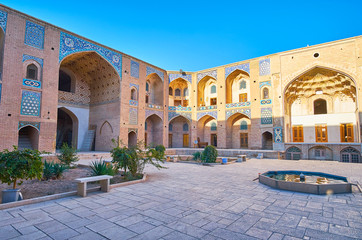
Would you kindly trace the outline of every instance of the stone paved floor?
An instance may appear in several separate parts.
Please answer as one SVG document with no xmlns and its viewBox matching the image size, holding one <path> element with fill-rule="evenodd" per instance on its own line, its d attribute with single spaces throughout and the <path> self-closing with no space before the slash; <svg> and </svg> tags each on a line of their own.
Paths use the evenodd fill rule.
<svg viewBox="0 0 362 240">
<path fill-rule="evenodd" d="M 360 193 L 326 196 L 320 196 L 274 190 L 253 180 L 258 173 L 268 170 L 287 169 L 323 171 L 347 176 L 356 181 L 362 182 L 362 164 L 349 164 L 334 162 L 265 160 L 265 159 L 221 166 L 209 167 L 190 164 L 174 163 L 165 164 L 169 168 L 159 171 L 150 167 L 146 169 L 150 176 L 148 182 L 115 189 L 108 193 L 91 193 L 87 198 L 72 197 L 0 211 L 0 239 L 95 239 L 274 239 L 362 239 L 362 197 Z"/>
</svg>

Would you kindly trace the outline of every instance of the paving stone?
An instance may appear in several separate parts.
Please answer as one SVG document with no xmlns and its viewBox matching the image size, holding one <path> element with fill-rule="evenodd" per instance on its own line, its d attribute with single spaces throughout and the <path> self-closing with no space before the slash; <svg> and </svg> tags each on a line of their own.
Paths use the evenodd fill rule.
<svg viewBox="0 0 362 240">
<path fill-rule="evenodd" d="M 117 225 L 106 220 L 101 220 L 103 221 L 98 221 L 94 223 L 87 225 L 86 224 L 86 228 L 87 228 L 95 232 L 99 232 L 112 227 L 118 227 Z"/>
<path fill-rule="evenodd" d="M 38 230 L 38 231 L 23 235 L 16 237 L 16 240 L 32 240 L 39 239 L 47 237 L 47 235 L 43 232 Z"/>
<path fill-rule="evenodd" d="M 48 234 L 49 236 L 55 240 L 63 240 L 71 238 L 75 236 L 78 236 L 79 234 L 78 232 L 72 229 L 68 228 L 67 228 L 59 231 Z"/>
<path fill-rule="evenodd" d="M 156 227 L 156 226 L 151 224 L 144 221 L 140 221 L 142 222 L 138 222 L 134 224 L 127 226 L 127 230 L 128 229 L 136 233 L 141 234 L 152 229 Z"/>
<path fill-rule="evenodd" d="M 238 233 L 225 229 L 218 228 L 211 232 L 210 234 L 222 239 L 235 239 L 256 240 L 257 238 L 252 237 L 239 233 Z"/>
<path fill-rule="evenodd" d="M 201 238 L 207 234 L 209 233 L 209 232 L 205 230 L 179 221 L 180 222 L 174 222 L 167 225 L 166 226 L 170 228 L 186 234 L 197 238 Z"/>
<path fill-rule="evenodd" d="M 158 239 L 163 237 L 174 231 L 174 230 L 171 229 L 164 226 L 159 226 L 155 228 L 137 236 L 131 239 L 149 240 Z"/>
<path fill-rule="evenodd" d="M 329 232 L 335 234 L 349 237 L 356 238 L 362 238 L 362 229 L 358 228 L 354 228 L 348 227 L 332 224 L 330 224 L 329 227 Z"/>
<path fill-rule="evenodd" d="M 280 225 L 294 228 L 294 227 L 298 226 L 299 223 L 302 217 L 297 215 L 286 213 L 278 220 L 277 225 Z"/>
<path fill-rule="evenodd" d="M 136 233 L 129 230 L 125 228 L 118 226 L 114 226 L 116 227 L 111 227 L 98 232 L 101 235 L 107 238 L 108 239 L 116 239 L 114 240 L 120 239 L 124 240 L 129 239 L 137 235 Z"/>
<path fill-rule="evenodd" d="M 272 234 L 272 232 L 265 230 L 253 227 L 249 229 L 245 234 L 247 234 L 247 235 L 261 239 L 269 239 L 269 238 Z"/>
<path fill-rule="evenodd" d="M 299 226 L 301 227 L 313 229 L 326 232 L 328 231 L 328 224 L 326 223 L 316 221 L 307 219 L 308 218 L 303 217 L 299 223 L 298 227 Z"/>
<path fill-rule="evenodd" d="M 245 215 L 227 227 L 228 230 L 232 230 L 232 231 L 240 233 L 244 233 L 256 223 L 260 220 L 260 217 L 258 216 L 249 215 Z"/>
<path fill-rule="evenodd" d="M 331 233 L 328 233 L 312 229 L 308 229 L 307 227 L 305 234 L 305 236 L 311 237 L 313 239 L 324 240 L 329 239 L 333 240 L 335 239 L 342 240 L 357 240 L 354 238 L 348 237 L 340 235 L 336 235 Z"/>
<path fill-rule="evenodd" d="M 115 223 L 121 226 L 126 227 L 133 224 L 143 221 L 148 217 L 146 217 L 140 214 L 137 214 L 129 217 L 128 217 L 116 222 Z"/>
<path fill-rule="evenodd" d="M 284 235 L 279 233 L 273 233 L 268 240 L 282 240 L 284 237 Z"/>
<path fill-rule="evenodd" d="M 101 240 L 106 239 L 106 238 L 96 233 L 92 232 L 89 232 L 70 238 L 70 240 Z"/>
<path fill-rule="evenodd" d="M 174 231 L 169 234 L 163 237 L 162 238 L 162 239 L 167 240 L 196 240 L 198 239 L 191 236 L 185 234 L 177 231 Z"/>
<path fill-rule="evenodd" d="M 16 229 L 9 225 L 8 226 L 4 226 L 0 227 L 0 235 L 1 239 L 5 239 L 4 240 L 16 237 L 20 235 L 21 235 Z"/>
</svg>

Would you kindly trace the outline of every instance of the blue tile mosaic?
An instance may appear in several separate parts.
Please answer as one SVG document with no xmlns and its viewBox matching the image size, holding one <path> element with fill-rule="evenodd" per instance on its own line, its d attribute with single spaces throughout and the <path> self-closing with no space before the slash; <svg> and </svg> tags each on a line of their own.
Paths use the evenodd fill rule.
<svg viewBox="0 0 362 240">
<path fill-rule="evenodd" d="M 274 142 L 277 143 L 283 143 L 283 131 L 282 127 L 274 127 L 273 132 L 274 130 Z"/>
<path fill-rule="evenodd" d="M 146 72 L 146 77 L 149 75 L 153 73 L 155 73 L 160 77 L 163 82 L 164 80 L 164 73 L 161 71 L 148 66 L 147 65 Z"/>
<path fill-rule="evenodd" d="M 37 88 L 41 88 L 41 82 L 39 81 L 27 79 L 23 79 L 23 85 L 25 86 Z"/>
<path fill-rule="evenodd" d="M 244 102 L 234 103 L 226 104 L 226 108 L 231 108 L 242 107 L 246 107 L 251 105 L 251 103 L 249 100 L 248 102 Z"/>
<path fill-rule="evenodd" d="M 261 124 L 271 124 L 273 123 L 272 118 L 272 108 L 261 108 Z"/>
<path fill-rule="evenodd" d="M 131 76 L 137 78 L 139 78 L 139 63 L 132 60 L 131 61 Z"/>
<path fill-rule="evenodd" d="M 213 105 L 209 106 L 203 106 L 197 107 L 197 109 L 198 111 L 209 110 L 217 109 L 217 105 Z"/>
<path fill-rule="evenodd" d="M 41 58 L 36 57 L 24 54 L 23 53 L 23 57 L 22 61 L 24 62 L 28 60 L 34 60 L 40 64 L 42 68 L 43 66 L 43 59 Z"/>
<path fill-rule="evenodd" d="M 267 105 L 272 103 L 272 100 L 270 99 L 264 99 L 260 101 L 261 105 Z"/>
<path fill-rule="evenodd" d="M 35 128 L 39 131 L 40 131 L 40 122 L 36 122 L 24 121 L 19 121 L 18 126 L 18 130 L 19 130 L 24 127 L 29 126 L 31 126 Z"/>
<path fill-rule="evenodd" d="M 169 106 L 168 109 L 169 107 L 169 111 L 191 111 L 191 107 L 174 106 Z"/>
<path fill-rule="evenodd" d="M 61 32 L 60 37 L 60 46 L 59 61 L 60 61 L 67 56 L 74 53 L 86 51 L 95 51 L 107 60 L 115 69 L 118 73 L 120 78 L 122 78 L 122 54 L 118 53 L 97 45 L 63 32 Z"/>
<path fill-rule="evenodd" d="M 190 121 L 192 120 L 191 117 L 191 113 L 189 112 L 168 112 L 168 121 L 170 121 L 175 118 L 179 116 L 182 116 L 190 120 Z"/>
<path fill-rule="evenodd" d="M 215 79 L 217 79 L 217 71 L 215 70 L 211 70 L 211 71 L 200 73 L 197 74 L 197 82 L 198 82 L 206 76 L 209 76 Z"/>
<path fill-rule="evenodd" d="M 42 49 L 44 48 L 44 42 L 45 28 L 42 26 L 29 21 L 26 21 L 26 23 L 25 38 L 24 43 L 30 46 Z"/>
<path fill-rule="evenodd" d="M 236 109 L 228 110 L 226 112 L 226 119 L 227 119 L 232 116 L 232 115 L 236 113 L 240 113 L 245 115 L 250 118 L 251 116 L 251 109 L 249 108 L 240 108 Z"/>
<path fill-rule="evenodd" d="M 40 115 L 41 99 L 41 94 L 42 93 L 24 90 L 22 92 L 21 110 L 20 114 L 23 115 L 39 116 Z"/>
<path fill-rule="evenodd" d="M 265 81 L 263 82 L 259 82 L 259 87 L 262 88 L 264 86 L 271 86 L 271 81 Z"/>
<path fill-rule="evenodd" d="M 206 115 L 208 115 L 216 119 L 216 121 L 218 116 L 217 111 L 210 111 L 208 112 L 198 112 L 197 115 L 197 120 L 199 120 Z"/>
<path fill-rule="evenodd" d="M 259 74 L 260 76 L 269 75 L 270 73 L 270 59 L 268 58 L 269 59 L 261 60 L 259 62 Z"/>
<path fill-rule="evenodd" d="M 130 88 L 134 87 L 138 90 L 136 91 L 139 91 L 139 85 L 137 84 L 130 83 Z"/>
<path fill-rule="evenodd" d="M 250 73 L 250 64 L 248 63 L 244 63 L 246 64 L 242 64 L 238 65 L 225 68 L 225 79 L 234 71 L 237 69 L 242 70 L 248 73 L 249 75 Z"/>
<path fill-rule="evenodd" d="M 179 78 L 181 78 L 191 83 L 192 83 L 192 76 L 189 74 L 170 74 L 168 75 L 169 77 L 169 83 L 170 83 L 175 80 Z"/>
<path fill-rule="evenodd" d="M 7 20 L 7 12 L 0 10 L 0 27 L 4 30 L 2 31 L 6 32 Z"/>
<path fill-rule="evenodd" d="M 134 100 L 129 100 L 129 104 L 132 106 L 138 106 L 138 101 Z"/>
</svg>

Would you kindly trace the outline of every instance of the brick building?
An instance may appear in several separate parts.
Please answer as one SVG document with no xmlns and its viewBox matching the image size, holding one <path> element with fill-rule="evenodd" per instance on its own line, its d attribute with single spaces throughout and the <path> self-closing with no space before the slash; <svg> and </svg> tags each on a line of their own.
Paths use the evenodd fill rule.
<svg viewBox="0 0 362 240">
<path fill-rule="evenodd" d="M 196 72 L 184 72 L 168 71 L 40 20 L 4 6 L 0 5 L 0 149 L 9 148 L 15 145 L 53 152 L 65 142 L 85 151 L 109 151 L 112 147 L 112 139 L 131 146 L 141 139 L 149 145 L 162 144 L 171 148 L 194 148 L 194 143 L 215 145 L 220 149 L 268 150 L 283 151 L 288 159 L 314 159 L 359 162 L 361 149 L 360 106 L 362 75 L 362 36 L 274 54 Z"/>
</svg>

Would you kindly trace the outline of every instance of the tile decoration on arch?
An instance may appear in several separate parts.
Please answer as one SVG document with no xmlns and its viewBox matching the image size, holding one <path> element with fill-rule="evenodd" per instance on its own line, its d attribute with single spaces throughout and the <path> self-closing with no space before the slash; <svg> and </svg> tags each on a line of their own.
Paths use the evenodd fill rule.
<svg viewBox="0 0 362 240">
<path fill-rule="evenodd" d="M 21 110 L 20 114 L 23 115 L 36 116 L 40 116 L 41 98 L 41 94 L 42 93 L 24 90 L 22 92 Z"/>
<path fill-rule="evenodd" d="M 216 119 L 217 121 L 218 116 L 217 111 L 210 111 L 208 112 L 198 112 L 197 115 L 197 120 L 199 120 L 206 115 L 208 115 Z"/>
<path fill-rule="evenodd" d="M 186 118 L 191 121 L 192 121 L 191 114 L 190 112 L 168 112 L 168 121 L 169 121 L 178 116 L 182 116 Z"/>
<path fill-rule="evenodd" d="M 18 130 L 19 130 L 24 127 L 29 126 L 31 126 L 35 128 L 39 131 L 40 131 L 40 122 L 23 121 L 19 121 L 18 126 Z"/>
<path fill-rule="evenodd" d="M 28 60 L 34 60 L 40 64 L 43 69 L 43 62 L 44 62 L 42 58 L 39 58 L 34 56 L 23 54 L 22 62 L 24 62 Z"/>
<path fill-rule="evenodd" d="M 249 75 L 250 73 L 250 64 L 248 63 L 244 63 L 246 64 L 242 64 L 238 65 L 225 68 L 225 78 L 227 78 L 233 71 L 238 70 L 236 69 L 242 70 L 248 73 Z"/>
<path fill-rule="evenodd" d="M 44 26 L 39 25 L 29 21 L 26 21 L 25 38 L 24 42 L 25 44 L 36 48 L 43 49 L 44 47 L 44 40 L 45 30 Z"/>
<path fill-rule="evenodd" d="M 211 71 L 200 73 L 197 74 L 197 82 L 198 82 L 206 76 L 209 76 L 215 79 L 217 79 L 217 71 L 215 70 L 211 70 Z"/>
<path fill-rule="evenodd" d="M 234 114 L 236 113 L 240 113 L 243 114 L 248 117 L 251 118 L 251 109 L 249 108 L 240 108 L 236 109 L 228 110 L 226 112 L 226 120 Z"/>
<path fill-rule="evenodd" d="M 0 26 L 6 34 L 7 19 L 7 12 L 0 10 Z"/>
<path fill-rule="evenodd" d="M 192 78 L 191 74 L 169 74 L 169 83 L 170 83 L 175 80 L 179 78 L 181 78 L 189 82 L 190 83 L 192 83 Z"/>
<path fill-rule="evenodd" d="M 162 121 L 163 119 L 163 113 L 165 112 L 161 111 L 147 109 L 145 111 L 145 119 L 146 119 L 150 116 L 154 114 L 161 118 Z"/>
<path fill-rule="evenodd" d="M 88 51 L 95 51 L 107 60 L 115 69 L 119 75 L 120 79 L 122 79 L 122 56 L 121 54 L 105 48 L 89 42 L 64 32 L 61 32 L 60 37 L 60 45 L 59 62 L 64 58 L 69 55 L 74 53 Z"/>
<path fill-rule="evenodd" d="M 130 86 L 129 84 L 130 88 L 134 87 L 138 90 L 136 91 L 139 91 L 139 85 L 137 84 L 130 83 Z"/>
<path fill-rule="evenodd" d="M 132 77 L 139 78 L 139 63 L 135 61 L 131 60 L 131 75 Z"/>
<path fill-rule="evenodd" d="M 259 82 L 259 88 L 261 88 L 265 86 L 271 86 L 271 81 L 265 81 L 263 82 Z"/>
<path fill-rule="evenodd" d="M 146 76 L 151 75 L 149 74 L 156 73 L 161 79 L 163 83 L 164 80 L 164 73 L 161 71 L 151 67 L 147 66 L 146 69 Z"/>
</svg>

